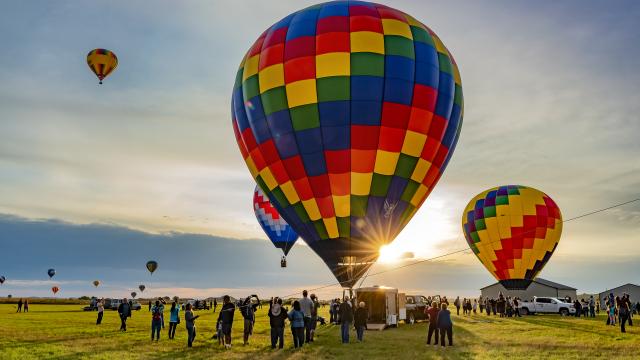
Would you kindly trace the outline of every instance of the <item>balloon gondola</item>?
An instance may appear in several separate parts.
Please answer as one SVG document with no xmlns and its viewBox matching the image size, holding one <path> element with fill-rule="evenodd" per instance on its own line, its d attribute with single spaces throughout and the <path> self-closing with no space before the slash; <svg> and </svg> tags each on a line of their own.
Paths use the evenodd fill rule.
<svg viewBox="0 0 640 360">
<path fill-rule="evenodd" d="M 559 206 L 546 194 L 533 188 L 519 185 L 508 185 L 489 189 L 475 196 L 467 205 L 462 216 L 462 226 L 468 245 L 489 272 L 507 289 L 526 289 L 542 269 L 554 252 L 559 242 L 562 230 L 562 218 Z"/>
<path fill-rule="evenodd" d="M 352 288 L 378 258 L 381 246 L 391 243 L 414 215 L 440 179 L 454 151 L 462 125 L 463 111 L 462 87 L 458 68 L 451 54 L 433 31 L 410 15 L 386 6 L 372 3 L 339 1 L 315 5 L 286 16 L 265 31 L 250 48 L 241 62 L 232 94 L 232 124 L 240 151 L 253 178 L 283 218 L 323 260 L 343 287 Z"/>
</svg>

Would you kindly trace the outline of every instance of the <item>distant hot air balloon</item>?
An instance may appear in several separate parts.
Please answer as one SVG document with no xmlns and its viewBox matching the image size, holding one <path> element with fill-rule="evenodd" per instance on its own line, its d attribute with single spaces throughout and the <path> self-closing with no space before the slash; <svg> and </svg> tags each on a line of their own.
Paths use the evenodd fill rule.
<svg viewBox="0 0 640 360">
<path fill-rule="evenodd" d="M 97 287 L 100 285 L 100 281 L 96 280 L 94 282 L 93 280 L 93 284 L 96 288 Z"/>
<path fill-rule="evenodd" d="M 57 292 L 59 291 L 59 289 L 57 286 L 53 286 L 51 289 L 54 295 L 58 293 Z"/>
<path fill-rule="evenodd" d="M 146 263 L 146 267 L 151 274 L 158 268 L 158 263 L 155 261 L 149 261 Z"/>
<path fill-rule="evenodd" d="M 139 285 L 139 287 L 138 287 L 141 292 L 145 292 L 144 291 L 146 288 L 146 286 L 144 285 Z"/>
<path fill-rule="evenodd" d="M 269 198 L 264 193 L 257 185 L 254 191 L 253 204 L 255 215 L 262 228 L 276 248 L 280 248 L 286 256 L 298 238 L 298 234 L 294 231 L 280 215 L 270 202 Z"/>
<path fill-rule="evenodd" d="M 49 269 L 47 272 L 47 273 L 50 278 L 50 279 L 56 274 L 56 270 L 54 269 Z"/>
<path fill-rule="evenodd" d="M 131 297 L 135 299 L 135 298 L 137 295 L 137 293 L 135 292 L 131 292 Z"/>
<path fill-rule="evenodd" d="M 99 83 L 102 84 L 102 80 L 108 76 L 118 65 L 118 60 L 115 54 L 111 51 L 104 49 L 94 49 L 88 53 L 87 58 L 87 63 L 91 70 L 95 73 L 99 80 Z"/>
<path fill-rule="evenodd" d="M 286 221 L 323 260 L 344 287 L 351 288 L 378 258 L 381 247 L 392 242 L 426 199 L 443 173 L 454 151 L 462 125 L 463 101 L 460 74 L 451 54 L 432 30 L 409 15 L 389 7 L 372 3 L 339 1 L 315 5 L 287 16 L 266 30 L 251 47 L 240 64 L 232 96 L 233 127 L 241 153 L 254 179 Z"/>
<path fill-rule="evenodd" d="M 2 285 L 6 280 L 5 276 L 0 276 L 0 285 Z"/>
<path fill-rule="evenodd" d="M 549 196 L 536 189 L 519 185 L 509 185 L 489 189 L 475 196 L 465 208 L 462 219 L 463 232 L 470 247 L 489 272 L 508 289 L 526 289 L 551 257 L 560 239 L 562 228 L 562 216 L 559 208 Z"/>
</svg>

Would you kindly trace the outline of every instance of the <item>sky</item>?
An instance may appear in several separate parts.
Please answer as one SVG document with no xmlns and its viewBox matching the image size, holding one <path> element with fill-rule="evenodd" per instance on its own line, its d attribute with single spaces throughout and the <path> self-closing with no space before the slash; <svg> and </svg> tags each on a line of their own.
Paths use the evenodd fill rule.
<svg viewBox="0 0 640 360">
<path fill-rule="evenodd" d="M 230 100 L 236 69 L 248 47 L 263 30 L 286 15 L 315 2 L 305 1 L 172 1 L 109 1 L 77 1 L 10 2 L 0 12 L 0 219 L 0 273 L 9 279 L 0 289 L 0 296 L 47 296 L 53 281 L 63 289 L 59 296 L 127 294 L 140 283 L 148 284 L 150 294 L 198 296 L 260 292 L 282 295 L 333 283 L 335 279 L 313 252 L 300 241 L 292 251 L 287 269 L 280 269 L 278 252 L 270 246 L 255 219 L 251 203 L 254 183 L 238 151 L 231 126 Z M 407 12 L 431 27 L 451 50 L 460 69 L 465 97 L 464 123 L 458 145 L 442 179 L 414 218 L 386 253 L 413 252 L 415 259 L 377 264 L 371 273 L 467 248 L 460 226 L 461 211 L 472 197 L 489 187 L 517 183 L 541 189 L 556 201 L 566 219 L 640 197 L 640 98 L 640 75 L 636 67 L 640 55 L 639 4 L 633 1 L 577 1 L 533 2 L 520 1 L 384 1 L 388 5 Z M 628 282 L 640 283 L 640 201 L 565 224 L 559 246 L 540 276 L 578 288 L 580 292 L 596 292 Z M 495 281 L 472 254 L 466 252 L 367 278 L 363 285 L 387 285 L 425 294 L 478 295 L 478 289 Z M 86 53 L 97 46 L 115 51 L 121 63 L 101 87 L 86 65 Z M 151 257 L 160 261 L 160 270 L 151 278 L 143 266 Z M 45 274 L 49 266 L 60 270 L 52 282 Z M 320 290 L 328 296 L 340 293 L 336 286 Z M 104 284 L 93 290 L 90 283 L 99 278 Z"/>
</svg>

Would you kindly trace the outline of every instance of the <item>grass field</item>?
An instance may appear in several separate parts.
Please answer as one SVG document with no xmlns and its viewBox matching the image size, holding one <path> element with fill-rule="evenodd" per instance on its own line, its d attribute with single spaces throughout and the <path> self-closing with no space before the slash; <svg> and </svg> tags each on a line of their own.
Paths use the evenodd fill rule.
<svg viewBox="0 0 640 360">
<path fill-rule="evenodd" d="M 626 334 L 621 334 L 619 327 L 606 326 L 604 316 L 593 319 L 564 318 L 556 315 L 540 315 L 521 318 L 501 318 L 483 315 L 467 316 L 454 316 L 454 346 L 443 348 L 425 345 L 426 324 L 405 325 L 381 332 L 373 331 L 365 332 L 365 343 L 355 343 L 352 335 L 352 344 L 342 345 L 339 338 L 339 326 L 318 326 L 318 338 L 314 343 L 297 350 L 293 349 L 290 332 L 285 330 L 285 350 L 270 350 L 269 325 L 265 307 L 258 312 L 255 332 L 248 346 L 242 346 L 242 326 L 240 313 L 235 314 L 233 349 L 226 351 L 211 340 L 216 316 L 210 311 L 197 311 L 201 317 L 196 321 L 198 334 L 193 349 L 186 348 L 186 333 L 184 322 L 180 324 L 174 340 L 169 340 L 164 329 L 159 342 L 150 342 L 150 314 L 144 309 L 134 313 L 128 324 L 129 332 L 119 332 L 119 321 L 116 311 L 106 311 L 102 325 L 95 326 L 96 312 L 83 312 L 80 305 L 32 305 L 29 313 L 16 314 L 14 305 L 0 305 L 0 359 L 134 359 L 217 358 L 263 358 L 274 359 L 287 358 L 370 359 L 374 358 L 405 359 L 572 359 L 620 358 L 640 359 L 640 317 L 634 327 L 628 327 Z"/>
</svg>

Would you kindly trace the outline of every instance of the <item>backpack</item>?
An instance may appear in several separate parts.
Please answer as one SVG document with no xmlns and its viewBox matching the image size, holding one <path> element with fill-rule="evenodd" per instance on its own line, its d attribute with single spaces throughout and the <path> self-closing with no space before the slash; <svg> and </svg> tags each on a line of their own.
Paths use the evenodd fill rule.
<svg viewBox="0 0 640 360">
<path fill-rule="evenodd" d="M 161 314 L 158 307 L 155 307 L 153 311 L 152 318 L 154 320 L 161 320 Z"/>
</svg>

